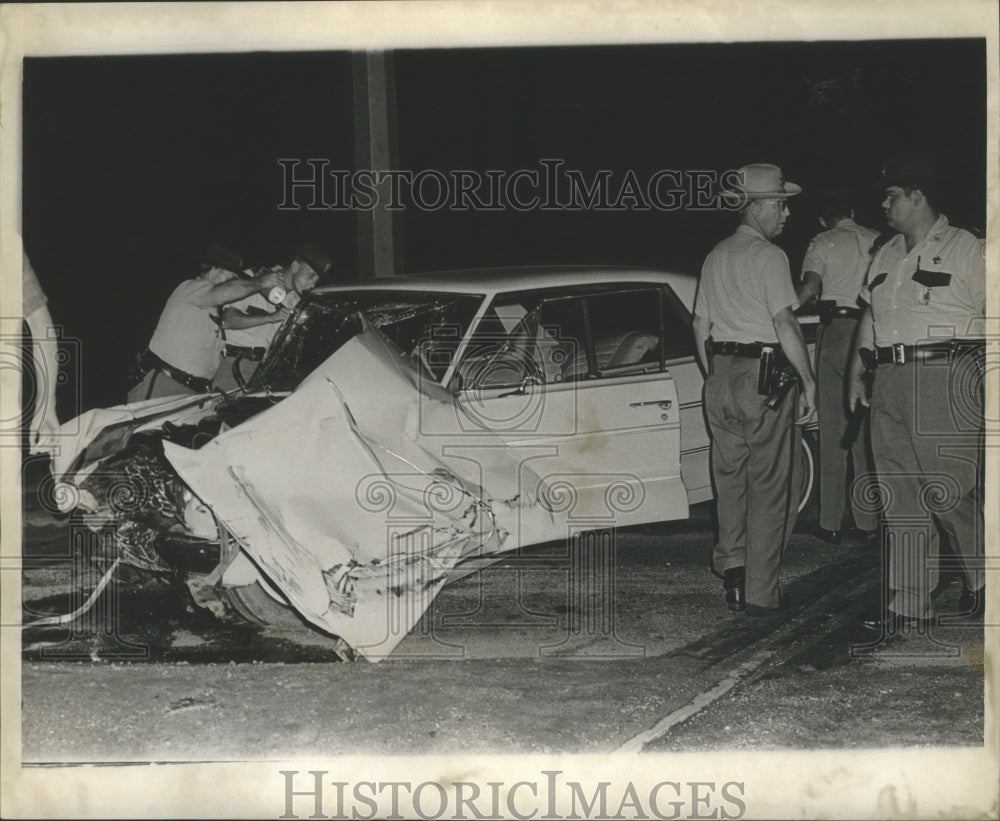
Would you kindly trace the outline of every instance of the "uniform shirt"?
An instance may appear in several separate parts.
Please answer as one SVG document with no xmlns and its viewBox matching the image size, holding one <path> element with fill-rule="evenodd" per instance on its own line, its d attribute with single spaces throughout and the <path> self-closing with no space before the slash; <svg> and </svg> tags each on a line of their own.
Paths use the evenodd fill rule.
<svg viewBox="0 0 1000 821">
<path fill-rule="evenodd" d="M 22 284 L 22 293 L 23 315 L 27 317 L 47 304 L 47 298 L 40 285 L 27 255 L 23 253 L 22 264 L 23 277 Z"/>
<path fill-rule="evenodd" d="M 281 323 L 270 323 L 243 329 L 225 329 L 225 341 L 231 345 L 243 347 L 268 347 Z M 245 312 L 254 313 L 264 312 L 272 314 L 276 307 L 260 294 L 256 293 L 227 307 Z"/>
<path fill-rule="evenodd" d="M 148 347 L 155 354 L 170 365 L 196 377 L 211 378 L 219 366 L 222 349 L 218 326 L 212 317 L 217 308 L 200 306 L 198 302 L 203 300 L 215 286 L 209 279 L 196 278 L 187 280 L 178 285 L 166 302 Z"/>
<path fill-rule="evenodd" d="M 802 271 L 812 271 L 819 275 L 823 284 L 822 299 L 835 301 L 838 307 L 856 308 L 858 292 L 864 281 L 871 258 L 871 248 L 878 235 L 876 231 L 859 225 L 849 218 L 844 218 L 833 228 L 817 235 L 808 245 L 802 267 Z"/>
<path fill-rule="evenodd" d="M 740 225 L 734 234 L 719 242 L 709 254 L 703 266 L 695 303 L 695 314 L 711 323 L 711 333 L 715 341 L 778 343 L 772 318 L 785 308 L 799 306 L 792 282 L 786 254 L 749 225 Z"/>
<path fill-rule="evenodd" d="M 968 338 L 984 336 L 986 291 L 985 272 L 985 242 L 964 230 L 950 226 L 945 216 L 941 215 L 924 238 L 907 252 L 903 234 L 898 234 L 875 253 L 861 298 L 871 304 L 876 346 L 883 347 L 896 344 L 913 345 L 937 338 Z"/>
</svg>

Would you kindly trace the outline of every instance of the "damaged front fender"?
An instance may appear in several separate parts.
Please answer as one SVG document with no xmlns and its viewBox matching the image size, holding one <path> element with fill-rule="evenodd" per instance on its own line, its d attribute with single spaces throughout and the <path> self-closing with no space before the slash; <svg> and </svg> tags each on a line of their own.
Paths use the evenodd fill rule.
<svg viewBox="0 0 1000 821">
<path fill-rule="evenodd" d="M 427 380 L 375 329 L 366 324 L 365 331 L 351 339 L 303 381 L 291 396 L 195 451 L 164 441 L 164 454 L 193 492 L 206 503 L 268 579 L 310 623 L 345 640 L 358 654 L 373 660 L 387 657 L 420 618 L 461 560 L 558 538 L 566 533 L 566 521 L 539 500 L 540 478 L 518 454 L 492 433 L 463 431 L 452 395 Z M 425 433 L 425 421 L 434 418 L 433 433 Z"/>
</svg>

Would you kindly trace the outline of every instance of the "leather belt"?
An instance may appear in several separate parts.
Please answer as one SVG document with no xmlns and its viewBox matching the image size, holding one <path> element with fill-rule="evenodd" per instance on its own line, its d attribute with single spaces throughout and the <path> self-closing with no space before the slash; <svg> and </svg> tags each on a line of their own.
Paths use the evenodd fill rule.
<svg viewBox="0 0 1000 821">
<path fill-rule="evenodd" d="M 252 361 L 260 361 L 266 352 L 266 347 L 254 347 L 233 345 L 227 343 L 224 348 L 224 355 L 228 357 L 240 358 Z"/>
<path fill-rule="evenodd" d="M 956 356 L 984 351 L 984 342 L 980 340 L 958 340 L 953 342 L 922 345 L 908 345 L 898 344 L 890 346 L 875 348 L 875 365 L 902 364 L 952 358 Z"/>
<path fill-rule="evenodd" d="M 849 318 L 855 320 L 859 320 L 862 314 L 862 310 L 858 308 L 845 306 L 843 307 L 837 307 L 832 310 L 831 317 L 835 319 L 842 318 Z"/>
<path fill-rule="evenodd" d="M 713 341 L 711 344 L 711 351 L 712 355 L 732 356 L 749 358 L 760 359 L 763 347 L 768 347 L 775 351 L 780 350 L 780 346 L 776 343 L 772 345 L 765 345 L 762 343 L 742 343 L 730 341 Z"/>
<path fill-rule="evenodd" d="M 137 369 L 143 376 L 151 370 L 161 370 L 177 382 L 198 393 L 205 393 L 209 391 L 211 379 L 197 377 L 173 366 L 163 360 L 150 350 L 146 349 L 136 359 Z"/>
</svg>

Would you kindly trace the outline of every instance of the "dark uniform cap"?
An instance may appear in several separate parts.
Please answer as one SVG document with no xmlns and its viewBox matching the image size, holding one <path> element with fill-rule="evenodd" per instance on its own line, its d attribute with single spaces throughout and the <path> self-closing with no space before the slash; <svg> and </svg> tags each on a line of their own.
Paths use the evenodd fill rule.
<svg viewBox="0 0 1000 821">
<path fill-rule="evenodd" d="M 848 216 L 854 207 L 854 193 L 846 189 L 836 189 L 825 192 L 819 199 L 818 210 L 820 215 L 827 219 L 838 216 Z"/>
<path fill-rule="evenodd" d="M 880 187 L 902 186 L 914 186 L 918 187 L 923 184 L 930 184 L 942 182 L 944 175 L 934 156 L 927 152 L 913 151 L 894 156 L 887 161 L 883 169 L 883 177 L 879 184 Z"/>
<path fill-rule="evenodd" d="M 202 258 L 202 266 L 204 270 L 212 268 L 221 268 L 241 275 L 245 266 L 243 256 L 237 251 L 221 243 L 211 243 Z"/>
<path fill-rule="evenodd" d="M 328 276 L 332 267 L 332 259 L 328 253 L 318 244 L 310 241 L 295 245 L 292 249 L 293 258 L 297 258 L 306 263 L 321 277 Z"/>
</svg>

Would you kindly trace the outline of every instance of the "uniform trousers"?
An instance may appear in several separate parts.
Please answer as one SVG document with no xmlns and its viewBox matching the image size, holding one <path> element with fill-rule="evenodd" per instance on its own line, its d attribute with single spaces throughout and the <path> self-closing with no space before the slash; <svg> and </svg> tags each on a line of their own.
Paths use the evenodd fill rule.
<svg viewBox="0 0 1000 821">
<path fill-rule="evenodd" d="M 945 359 L 877 367 L 871 403 L 872 443 L 886 525 L 885 537 L 889 558 L 889 609 L 902 616 L 925 619 L 933 616 L 931 593 L 939 581 L 937 524 L 944 530 L 963 565 L 967 588 L 978 591 L 983 585 L 984 538 L 982 468 L 982 379 L 975 374 L 971 356 L 950 363 Z"/>
<path fill-rule="evenodd" d="M 798 391 L 793 388 L 775 411 L 766 407 L 767 398 L 757 393 L 759 360 L 728 356 L 713 356 L 713 373 L 706 378 L 704 404 L 712 437 L 712 471 L 716 492 L 719 538 L 713 553 L 713 566 L 718 573 L 744 566 L 746 604 L 773 609 L 780 605 L 779 577 L 782 553 L 790 537 L 796 516 L 798 500 L 791 491 L 792 485 L 798 486 L 801 430 L 794 424 Z"/>
<path fill-rule="evenodd" d="M 249 380 L 261 362 L 241 357 L 223 356 L 218 369 L 212 381 L 213 389 L 228 392 L 241 386 L 235 376 L 234 368 L 238 367 L 245 384 Z"/>
<path fill-rule="evenodd" d="M 849 317 L 833 318 L 830 324 L 818 329 L 816 349 L 817 391 L 817 411 L 819 430 L 819 527 L 831 531 L 841 531 L 845 508 L 849 498 L 855 526 L 863 530 L 875 530 L 878 525 L 877 516 L 863 500 L 869 499 L 872 468 L 869 446 L 869 422 L 867 414 L 852 443 L 846 448 L 841 445 L 848 423 L 845 377 L 857 320 Z M 852 460 L 854 472 L 854 487 L 848 498 L 846 483 L 849 454 Z"/>
</svg>

